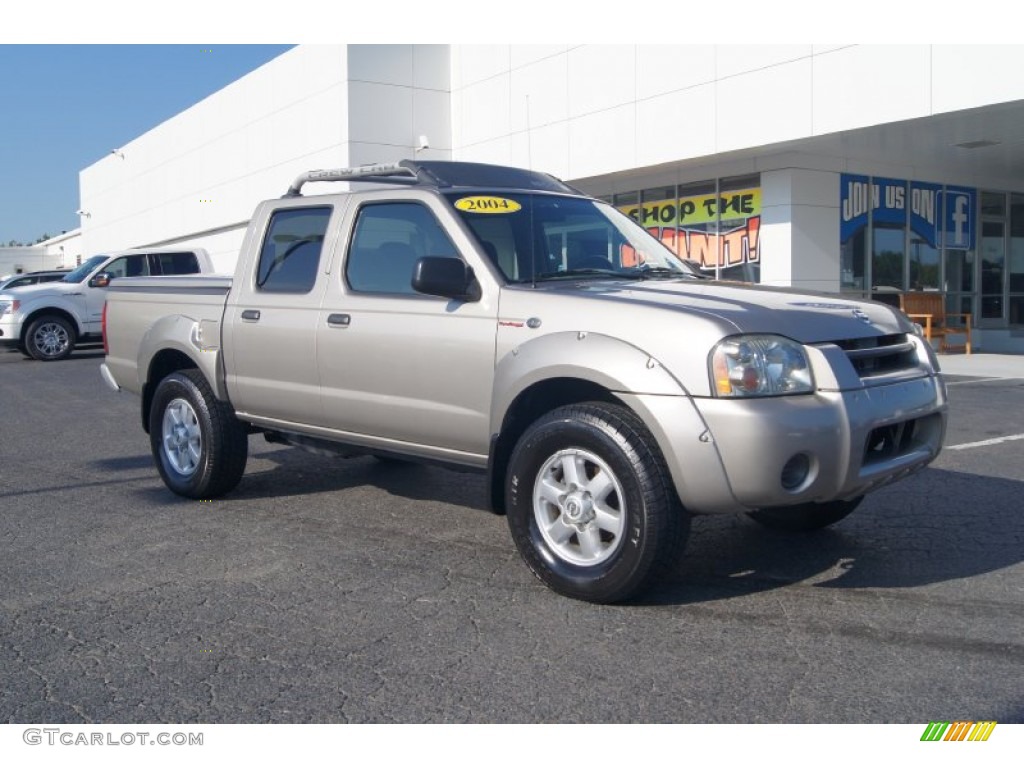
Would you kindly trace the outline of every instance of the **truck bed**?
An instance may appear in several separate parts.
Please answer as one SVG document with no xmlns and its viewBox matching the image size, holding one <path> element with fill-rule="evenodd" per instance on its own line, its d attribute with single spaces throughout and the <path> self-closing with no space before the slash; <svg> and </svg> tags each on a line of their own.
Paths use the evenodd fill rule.
<svg viewBox="0 0 1024 768">
<path fill-rule="evenodd" d="M 219 353 L 220 326 L 228 293 L 234 277 L 223 275 L 191 275 L 189 276 L 122 278 L 111 282 L 107 299 L 105 324 L 106 363 L 110 372 L 121 388 L 139 394 L 145 381 L 148 362 L 161 346 L 166 347 L 167 338 L 188 339 L 193 354 L 200 353 L 209 359 L 203 369 L 216 370 L 216 357 Z M 177 333 L 167 334 L 174 325 Z M 153 350 L 147 349 L 152 340 Z"/>
</svg>

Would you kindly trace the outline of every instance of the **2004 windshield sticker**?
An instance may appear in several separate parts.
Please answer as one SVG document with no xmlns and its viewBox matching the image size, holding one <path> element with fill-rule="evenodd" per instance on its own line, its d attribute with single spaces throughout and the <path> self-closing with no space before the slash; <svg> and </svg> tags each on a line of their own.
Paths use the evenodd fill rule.
<svg viewBox="0 0 1024 768">
<path fill-rule="evenodd" d="M 459 210 L 475 213 L 490 214 L 504 214 L 513 213 L 521 210 L 521 205 L 517 201 L 503 197 L 478 195 L 461 198 L 455 202 L 455 207 Z"/>
</svg>

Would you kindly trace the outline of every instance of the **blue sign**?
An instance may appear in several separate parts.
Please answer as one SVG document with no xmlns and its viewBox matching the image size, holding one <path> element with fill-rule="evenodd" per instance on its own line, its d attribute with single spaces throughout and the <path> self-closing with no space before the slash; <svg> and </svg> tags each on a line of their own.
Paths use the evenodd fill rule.
<svg viewBox="0 0 1024 768">
<path fill-rule="evenodd" d="M 848 174 L 841 174 L 840 243 L 846 243 L 858 232 L 866 227 L 868 222 L 868 214 L 871 196 L 871 189 L 868 177 Z"/>
<path fill-rule="evenodd" d="M 905 225 L 907 216 L 906 201 L 907 181 L 881 178 L 874 178 L 872 186 L 873 206 L 873 222 L 877 224 L 882 223 Z"/>
<path fill-rule="evenodd" d="M 951 187 L 947 186 L 944 194 L 943 239 L 946 248 L 972 250 L 975 242 L 976 190 L 971 188 Z"/>
<path fill-rule="evenodd" d="M 942 185 L 920 182 L 911 182 L 910 193 L 910 229 L 921 238 L 930 246 L 934 248 L 938 247 L 938 235 L 942 201 Z"/>
</svg>

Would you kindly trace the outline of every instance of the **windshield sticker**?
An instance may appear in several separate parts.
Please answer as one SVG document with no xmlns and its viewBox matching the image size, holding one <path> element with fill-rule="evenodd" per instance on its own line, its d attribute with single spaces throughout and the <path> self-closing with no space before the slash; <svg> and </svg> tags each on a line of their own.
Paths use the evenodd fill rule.
<svg viewBox="0 0 1024 768">
<path fill-rule="evenodd" d="M 521 210 L 521 206 L 517 201 L 505 198 L 493 196 L 471 196 L 461 198 L 455 202 L 455 206 L 458 210 L 476 213 L 493 214 L 504 214 L 513 213 Z"/>
</svg>

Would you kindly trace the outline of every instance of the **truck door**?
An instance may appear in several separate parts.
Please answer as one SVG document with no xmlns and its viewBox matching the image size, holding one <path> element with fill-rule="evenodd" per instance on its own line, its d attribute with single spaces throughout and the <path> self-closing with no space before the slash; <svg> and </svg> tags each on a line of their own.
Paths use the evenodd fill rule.
<svg viewBox="0 0 1024 768">
<path fill-rule="evenodd" d="M 75 296 L 75 301 L 80 303 L 80 315 L 83 321 L 85 333 L 100 333 L 103 307 L 106 299 L 107 288 L 94 287 L 85 282 L 82 294 Z M 133 254 L 115 258 L 103 267 L 97 274 L 104 273 L 115 279 L 125 277 L 145 277 L 151 275 L 150 265 L 146 254 Z"/>
<path fill-rule="evenodd" d="M 333 245 L 327 235 L 334 208 L 329 205 L 314 205 L 300 200 L 298 205 L 282 205 L 269 213 L 266 226 L 243 246 L 243 254 L 258 250 L 253 259 L 238 272 L 225 309 L 225 348 L 228 354 L 227 379 L 230 396 L 236 410 L 242 413 L 287 424 L 316 425 L 320 417 L 320 404 L 315 333 L 320 303 L 328 276 L 322 268 Z"/>
<path fill-rule="evenodd" d="M 490 400 L 493 380 L 498 288 L 491 277 L 478 275 L 484 292 L 481 301 L 464 302 L 419 294 L 410 285 L 417 259 L 424 256 L 460 257 L 473 264 L 453 243 L 440 222 L 454 220 L 437 199 L 402 198 L 396 193 L 393 199 L 375 199 L 363 203 L 350 214 L 344 264 L 330 280 L 317 327 L 317 354 L 321 381 L 325 426 L 349 435 L 369 437 L 358 442 L 476 463 L 488 450 Z M 463 235 L 454 235 L 468 253 L 472 249 Z"/>
</svg>

